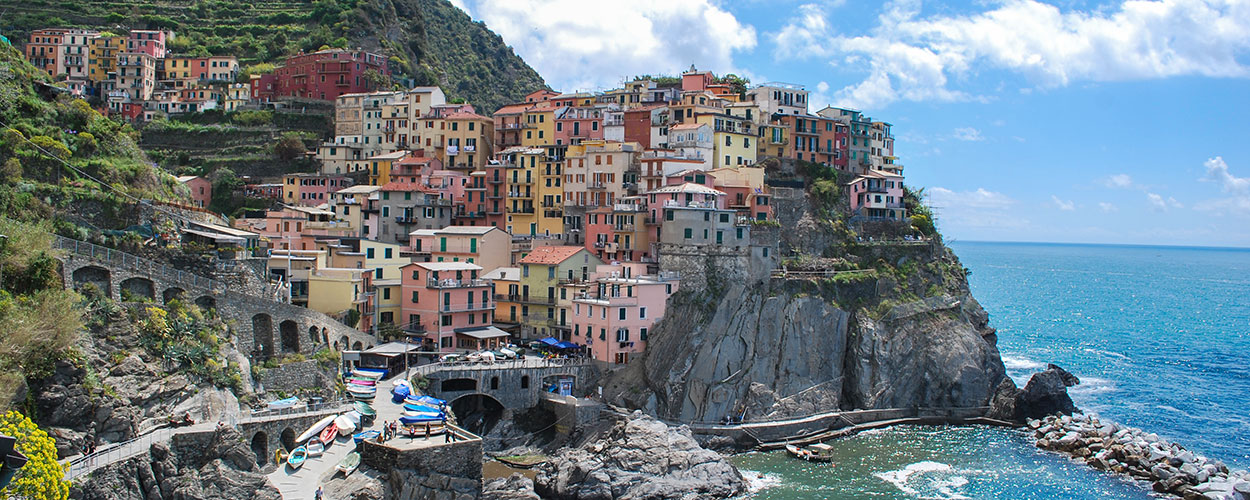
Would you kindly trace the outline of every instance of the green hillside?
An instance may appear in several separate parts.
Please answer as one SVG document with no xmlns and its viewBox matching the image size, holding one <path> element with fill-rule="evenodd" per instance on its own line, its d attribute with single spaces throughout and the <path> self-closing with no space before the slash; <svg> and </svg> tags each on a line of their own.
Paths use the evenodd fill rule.
<svg viewBox="0 0 1250 500">
<path fill-rule="evenodd" d="M 0 212 L 9 217 L 35 221 L 50 219 L 57 208 L 73 208 L 76 215 L 103 215 L 99 220 L 108 220 L 111 214 L 132 201 L 128 196 L 148 199 L 179 200 L 185 197 L 184 189 L 168 173 L 154 166 L 137 145 L 138 133 L 131 127 L 104 117 L 81 100 L 69 97 L 48 83 L 48 77 L 25 61 L 16 49 L 0 41 Z M 56 158 L 69 163 L 68 168 Z"/>
<path fill-rule="evenodd" d="M 544 85 L 543 79 L 494 34 L 445 0 L 95 0 L 86 2 L 67 0 L 0 0 L 0 31 L 20 46 L 31 30 L 46 27 L 77 27 L 99 29 L 171 29 L 178 35 L 169 45 L 176 53 L 236 55 L 244 66 L 277 62 L 286 55 L 301 51 L 312 51 L 324 46 L 361 48 L 383 52 L 390 57 L 393 72 L 404 83 L 443 86 L 450 98 L 464 98 L 475 104 L 483 114 L 492 112 L 501 105 L 519 100 L 526 93 Z"/>
</svg>

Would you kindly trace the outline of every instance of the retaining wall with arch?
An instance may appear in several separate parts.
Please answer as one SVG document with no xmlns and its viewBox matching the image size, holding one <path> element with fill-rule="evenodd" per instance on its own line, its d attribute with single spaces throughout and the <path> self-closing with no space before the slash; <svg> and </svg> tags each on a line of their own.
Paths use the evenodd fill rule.
<svg viewBox="0 0 1250 500">
<path fill-rule="evenodd" d="M 597 380 L 596 371 L 592 364 L 586 363 L 557 366 L 517 367 L 504 362 L 498 368 L 482 365 L 460 368 L 443 366 L 425 376 L 430 382 L 428 391 L 435 397 L 452 402 L 464 396 L 481 395 L 490 397 L 509 409 L 523 409 L 538 405 L 547 385 L 562 377 L 572 377 L 574 395 L 584 395 L 592 390 Z"/>
</svg>

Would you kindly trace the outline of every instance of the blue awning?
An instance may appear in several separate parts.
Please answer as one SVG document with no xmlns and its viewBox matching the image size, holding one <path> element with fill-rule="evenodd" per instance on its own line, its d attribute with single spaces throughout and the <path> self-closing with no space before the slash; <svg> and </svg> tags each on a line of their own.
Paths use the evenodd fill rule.
<svg viewBox="0 0 1250 500">
<path fill-rule="evenodd" d="M 581 347 L 577 344 L 565 341 L 562 341 L 554 345 L 555 347 L 563 349 L 576 349 Z"/>
<path fill-rule="evenodd" d="M 546 344 L 550 346 L 557 347 L 560 342 L 559 340 L 553 337 L 549 337 L 538 340 L 540 342 Z"/>
</svg>

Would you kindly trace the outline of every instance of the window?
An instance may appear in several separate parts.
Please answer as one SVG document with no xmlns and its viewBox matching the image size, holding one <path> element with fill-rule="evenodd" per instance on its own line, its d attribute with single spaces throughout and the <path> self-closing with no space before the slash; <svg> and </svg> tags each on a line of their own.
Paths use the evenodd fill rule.
<svg viewBox="0 0 1250 500">
<path fill-rule="evenodd" d="M 640 340 L 643 341 L 647 341 L 648 333 L 648 328 L 644 328 L 646 327 L 640 329 Z"/>
<path fill-rule="evenodd" d="M 384 258 L 388 259 L 392 258 L 392 248 L 385 248 L 384 251 Z"/>
<path fill-rule="evenodd" d="M 625 320 L 626 318 L 626 308 L 621 307 L 623 308 L 619 308 L 618 317 L 619 320 Z"/>
<path fill-rule="evenodd" d="M 685 239 L 689 239 L 693 237 L 693 229 L 691 228 L 685 228 L 684 231 L 684 237 Z"/>
<path fill-rule="evenodd" d="M 391 289 L 389 288 L 383 288 L 383 299 L 385 300 L 389 300 L 391 295 Z"/>
<path fill-rule="evenodd" d="M 452 316 L 448 315 L 442 315 L 441 318 L 441 325 L 444 326 L 451 326 L 452 324 Z"/>
<path fill-rule="evenodd" d="M 374 248 L 367 248 L 366 251 L 366 257 L 369 259 L 373 259 L 375 255 Z"/>
<path fill-rule="evenodd" d="M 556 268 L 553 266 L 548 266 L 548 279 L 555 279 L 556 275 Z"/>
<path fill-rule="evenodd" d="M 647 319 L 647 313 L 646 315 L 647 310 L 646 307 L 640 307 L 639 310 L 639 319 Z"/>
<path fill-rule="evenodd" d="M 529 277 L 529 268 L 528 264 L 524 264 L 522 267 L 523 275 L 523 277 Z"/>
<path fill-rule="evenodd" d="M 419 292 L 415 290 L 413 290 L 411 294 L 411 302 L 415 304 L 420 302 L 419 301 Z"/>
<path fill-rule="evenodd" d="M 671 221 L 674 220 L 674 211 L 672 210 L 666 210 L 665 213 L 665 220 Z"/>
<path fill-rule="evenodd" d="M 599 335 L 600 340 L 606 340 L 606 329 L 602 328 L 600 330 L 600 337 Z"/>
</svg>

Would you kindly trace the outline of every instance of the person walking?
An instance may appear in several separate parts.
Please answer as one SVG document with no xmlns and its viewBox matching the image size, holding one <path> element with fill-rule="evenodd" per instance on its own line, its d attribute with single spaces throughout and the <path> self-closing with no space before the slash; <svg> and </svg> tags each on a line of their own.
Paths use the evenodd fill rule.
<svg viewBox="0 0 1250 500">
<path fill-rule="evenodd" d="M 323 491 L 322 486 L 319 485 L 316 491 L 315 492 L 314 500 L 322 500 L 323 496 Z"/>
</svg>

